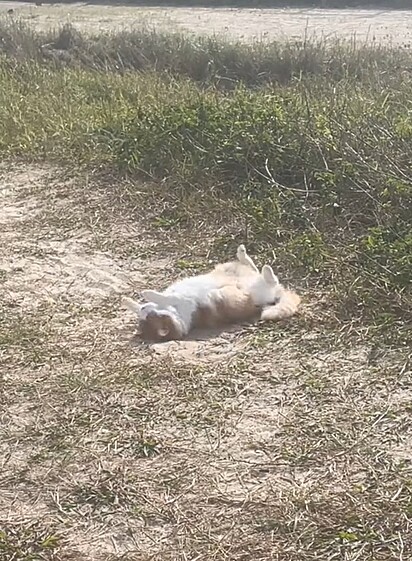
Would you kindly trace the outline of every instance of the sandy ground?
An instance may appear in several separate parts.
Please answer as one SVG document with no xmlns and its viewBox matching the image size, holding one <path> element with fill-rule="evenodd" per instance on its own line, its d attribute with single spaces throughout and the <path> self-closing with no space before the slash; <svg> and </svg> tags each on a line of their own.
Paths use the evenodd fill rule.
<svg viewBox="0 0 412 561">
<path fill-rule="evenodd" d="M 300 318 L 274 328 L 244 327 L 190 341 L 160 345 L 144 345 L 135 338 L 135 317 L 120 307 L 120 294 L 134 295 L 147 286 L 161 287 L 177 274 L 175 263 L 204 256 L 209 242 L 191 246 L 200 236 L 185 232 L 179 240 L 169 232 L 153 231 L 148 213 L 131 194 L 137 188 L 113 179 L 101 184 L 89 176 L 45 166 L 11 164 L 0 168 L 0 391 L 0 553 L 5 561 L 34 558 L 57 561 L 156 561 L 196 560 L 312 561 L 318 559 L 405 561 L 412 545 L 410 527 L 411 438 L 410 403 L 411 375 L 407 349 L 384 349 L 362 341 L 341 342 L 342 330 L 327 330 L 317 295 L 305 304 Z"/>
<path fill-rule="evenodd" d="M 404 11 L 348 9 L 343 10 L 317 9 L 260 9 L 157 8 L 102 6 L 81 4 L 36 6 L 32 3 L 1 2 L 0 13 L 14 8 L 14 17 L 18 17 L 41 29 L 59 26 L 69 21 L 84 30 L 91 31 L 121 29 L 129 29 L 143 24 L 162 29 L 208 34 L 215 33 L 249 40 L 262 39 L 302 39 L 309 36 L 321 38 L 340 38 L 389 43 L 400 45 L 410 45 L 412 41 L 412 11 Z"/>
</svg>

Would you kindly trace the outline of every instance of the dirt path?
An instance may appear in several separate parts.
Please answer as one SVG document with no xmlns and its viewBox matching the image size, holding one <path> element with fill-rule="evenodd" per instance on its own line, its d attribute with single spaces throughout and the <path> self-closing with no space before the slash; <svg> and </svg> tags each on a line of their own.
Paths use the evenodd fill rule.
<svg viewBox="0 0 412 561">
<path fill-rule="evenodd" d="M 145 24 L 162 29 L 207 34 L 215 33 L 252 40 L 257 39 L 301 39 L 312 36 L 319 38 L 341 38 L 388 43 L 410 45 L 412 40 L 412 11 L 368 9 L 347 9 L 343 10 L 321 9 L 260 9 L 173 8 L 153 8 L 81 4 L 36 6 L 31 3 L 1 2 L 0 11 L 14 10 L 14 15 L 41 29 L 59 26 L 69 22 L 84 30 L 99 30 L 128 29 Z"/>
<path fill-rule="evenodd" d="M 379 349 L 361 342 L 349 346 L 340 341 L 341 334 L 327 332 L 315 310 L 285 326 L 240 328 L 203 340 L 147 346 L 134 339 L 134 316 L 119 307 L 120 293 L 131 294 L 150 283 L 160 286 L 177 273 L 175 266 L 182 250 L 161 239 L 131 201 L 128 185 L 112 182 L 105 186 L 88 177 L 45 166 L 11 165 L 0 170 L 1 302 L 0 341 L 2 384 L 0 441 L 0 548 L 4 561 L 14 560 L 16 551 L 61 561 L 209 559 L 308 560 L 336 557 L 344 547 L 348 559 L 371 559 L 359 553 L 366 542 L 375 559 L 402 559 L 398 552 L 412 545 L 407 513 L 410 508 L 412 429 L 408 411 L 412 378 L 404 350 Z M 346 543 L 342 533 L 359 536 Z"/>
</svg>

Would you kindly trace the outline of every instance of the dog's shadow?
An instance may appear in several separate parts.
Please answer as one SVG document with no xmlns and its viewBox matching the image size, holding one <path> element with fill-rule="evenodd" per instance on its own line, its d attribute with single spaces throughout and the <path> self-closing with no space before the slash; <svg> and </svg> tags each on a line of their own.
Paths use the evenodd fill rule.
<svg viewBox="0 0 412 561">
<path fill-rule="evenodd" d="M 136 332 L 136 324 L 134 322 L 132 328 L 135 332 L 129 339 L 129 344 L 133 347 L 150 347 L 154 345 L 166 345 L 172 342 L 176 344 L 187 342 L 197 342 L 201 343 L 217 339 L 226 335 L 230 335 L 240 331 L 246 327 L 246 325 L 238 325 L 234 324 L 213 328 L 195 329 L 188 334 L 187 336 L 180 340 L 159 342 L 142 339 L 140 332 Z M 130 327 L 128 330 L 130 336 Z"/>
</svg>

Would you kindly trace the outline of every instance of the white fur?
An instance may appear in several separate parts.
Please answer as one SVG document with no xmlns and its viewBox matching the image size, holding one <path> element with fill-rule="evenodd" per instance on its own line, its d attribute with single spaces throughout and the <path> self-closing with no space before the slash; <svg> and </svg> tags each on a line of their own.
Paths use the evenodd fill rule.
<svg viewBox="0 0 412 561">
<path fill-rule="evenodd" d="M 231 286 L 234 291 L 241 291 L 252 299 L 254 305 L 261 310 L 261 319 L 274 320 L 293 315 L 299 302 L 299 297 L 285 290 L 269 265 L 264 265 L 260 273 L 242 244 L 237 251 L 238 263 L 219 265 L 209 273 L 182 279 L 172 284 L 163 292 L 152 290 L 144 290 L 141 295 L 147 303 L 140 305 L 128 298 L 124 298 L 124 304 L 138 314 L 140 320 L 145 320 L 149 314 L 155 314 L 159 316 L 169 316 L 181 331 L 183 336 L 190 332 L 194 315 L 198 308 L 211 309 L 219 308 L 223 301 L 227 302 L 230 297 L 226 289 Z M 296 298 L 290 300 L 290 294 Z"/>
</svg>

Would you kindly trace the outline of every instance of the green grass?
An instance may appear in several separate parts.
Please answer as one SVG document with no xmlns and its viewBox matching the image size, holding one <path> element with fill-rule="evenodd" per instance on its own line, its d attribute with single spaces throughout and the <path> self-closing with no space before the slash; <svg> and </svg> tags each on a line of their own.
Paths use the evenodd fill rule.
<svg viewBox="0 0 412 561">
<path fill-rule="evenodd" d="M 369 321 L 384 328 L 411 314 L 410 274 L 412 266 L 412 176 L 409 163 L 412 138 L 412 87 L 408 68 L 412 66 L 412 54 L 405 49 L 363 48 L 343 44 L 241 45 L 207 39 L 194 39 L 141 32 L 86 39 L 67 27 L 53 39 L 65 53 L 76 53 L 77 62 L 43 59 L 32 45 L 44 44 L 46 37 L 12 25 L 7 28 L 13 38 L 0 61 L 0 152 L 5 157 L 45 158 L 117 170 L 121 173 L 136 174 L 162 185 L 164 199 L 172 201 L 156 220 L 159 228 L 188 223 L 194 214 L 224 204 L 248 231 L 249 245 L 264 252 L 275 246 L 281 275 L 289 279 L 305 277 L 309 287 L 316 283 L 332 290 L 334 306 L 342 317 Z M 103 56 L 97 65 L 97 45 L 113 70 L 113 48 L 121 49 L 122 71 L 101 71 Z M 218 65 L 219 73 L 203 76 L 192 57 L 200 52 L 204 67 Z M 237 240 L 228 232 L 217 242 L 216 251 Z M 140 73 L 124 69 L 136 67 L 136 57 L 146 61 Z M 241 239 L 246 232 L 240 230 L 235 237 Z M 83 57 L 86 50 L 90 53 L 89 62 Z M 268 72 L 262 77 L 261 67 L 265 66 Z"/>
</svg>

